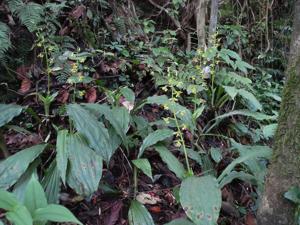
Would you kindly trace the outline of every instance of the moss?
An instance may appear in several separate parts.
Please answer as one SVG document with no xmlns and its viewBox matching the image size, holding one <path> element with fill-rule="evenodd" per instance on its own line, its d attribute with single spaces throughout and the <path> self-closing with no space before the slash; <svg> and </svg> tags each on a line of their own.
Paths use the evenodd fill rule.
<svg viewBox="0 0 300 225">
<path fill-rule="evenodd" d="M 289 71 L 288 78 L 284 89 L 279 119 L 279 124 L 276 136 L 275 137 L 275 144 L 274 149 L 275 153 L 274 164 L 274 168 L 280 176 L 285 176 L 289 175 L 294 178 L 300 178 L 299 170 L 300 158 L 300 90 L 299 86 L 300 82 L 300 65 L 298 62 L 298 66 L 292 67 Z"/>
</svg>

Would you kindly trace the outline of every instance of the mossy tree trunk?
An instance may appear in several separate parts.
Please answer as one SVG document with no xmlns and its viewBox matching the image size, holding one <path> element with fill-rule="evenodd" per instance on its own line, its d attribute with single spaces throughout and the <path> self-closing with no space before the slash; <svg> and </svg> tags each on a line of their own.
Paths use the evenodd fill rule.
<svg viewBox="0 0 300 225">
<path fill-rule="evenodd" d="M 300 103 L 300 0 L 297 0 L 295 4 L 294 25 L 294 31 L 293 31 L 289 62 L 286 74 L 287 78 L 283 93 L 282 103 L 280 112 L 278 129 L 275 138 L 274 153 L 274 157 L 269 169 L 265 186 L 265 190 L 258 214 L 258 225 L 296 225 L 294 218 L 294 207 L 291 203 L 284 199 L 283 194 L 292 186 L 300 186 Z"/>
</svg>

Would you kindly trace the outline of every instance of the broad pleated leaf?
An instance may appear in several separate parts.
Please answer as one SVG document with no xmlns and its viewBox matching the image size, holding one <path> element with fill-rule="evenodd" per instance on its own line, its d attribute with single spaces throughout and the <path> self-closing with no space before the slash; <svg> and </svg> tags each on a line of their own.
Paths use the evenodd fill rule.
<svg viewBox="0 0 300 225">
<path fill-rule="evenodd" d="M 28 168 L 25 172 L 18 180 L 14 186 L 13 188 L 13 192 L 14 194 L 20 202 L 23 202 L 24 198 L 25 191 L 28 184 L 31 179 L 32 175 L 35 174 L 36 176 L 36 169 L 39 164 L 40 166 L 41 160 L 38 158 L 32 162 Z"/>
<path fill-rule="evenodd" d="M 66 178 L 66 174 L 68 162 L 67 144 L 67 140 L 68 130 L 62 130 L 60 131 L 59 131 L 57 136 L 56 153 L 57 151 L 56 156 L 57 167 L 60 174 L 62 180 L 65 185 Z"/>
<path fill-rule="evenodd" d="M 67 222 L 83 225 L 68 209 L 60 205 L 51 204 L 43 208 L 41 208 L 36 210 L 33 217 L 34 221 L 43 221 L 62 222 Z"/>
<path fill-rule="evenodd" d="M 167 165 L 170 170 L 175 173 L 178 178 L 183 179 L 185 176 L 186 171 L 185 171 L 184 167 L 180 161 L 164 146 L 160 146 L 158 145 L 156 146 L 155 147 L 156 151 L 158 152 L 161 158 Z"/>
<path fill-rule="evenodd" d="M 116 107 L 111 110 L 109 114 L 105 114 L 105 118 L 109 121 L 123 141 L 126 141 L 126 134 L 129 128 L 130 116 L 129 112 L 126 108 L 122 107 Z"/>
<path fill-rule="evenodd" d="M 31 162 L 37 158 L 45 148 L 47 146 L 43 144 L 41 145 L 36 145 L 32 147 L 22 150 L 12 156 L 1 162 L 0 163 L 0 188 L 3 189 L 7 189 L 16 183 L 17 181 L 22 175 L 26 170 Z"/>
<path fill-rule="evenodd" d="M 151 165 L 148 159 L 141 159 L 143 158 L 140 159 L 132 160 L 132 163 L 138 168 L 151 179 L 153 179 L 152 176 L 152 170 Z"/>
<path fill-rule="evenodd" d="M 165 139 L 170 137 L 173 136 L 173 131 L 169 129 L 159 129 L 161 130 L 157 130 L 149 134 L 144 140 L 141 147 L 140 146 L 138 157 L 139 158 L 141 157 L 145 150 L 147 148 L 153 145 L 154 145 L 159 142 L 165 140 Z"/>
<path fill-rule="evenodd" d="M 13 211 L 10 211 L 6 213 L 6 218 L 15 225 L 32 225 L 33 223 L 33 221 L 30 213 L 25 206 L 19 205 L 16 207 L 15 207 Z"/>
<path fill-rule="evenodd" d="M 110 159 L 113 153 L 112 147 L 110 143 L 110 139 L 108 131 L 105 127 L 104 124 L 98 121 L 95 116 L 81 106 L 77 104 L 71 104 L 67 106 L 67 110 L 68 114 L 75 124 L 75 126 L 79 133 L 83 134 L 87 138 L 89 146 L 95 150 L 107 163 Z"/>
<path fill-rule="evenodd" d="M 19 202 L 15 196 L 11 193 L 7 191 L 0 189 L 0 209 L 3 209 L 8 211 L 13 210 L 18 204 L 19 206 Z"/>
<path fill-rule="evenodd" d="M 35 177 L 33 175 L 27 186 L 25 193 L 24 200 L 24 204 L 31 214 L 32 216 L 34 212 L 34 211 L 39 208 L 43 208 L 47 206 L 47 201 L 45 193 L 42 186 L 41 185 Z"/>
<path fill-rule="evenodd" d="M 154 225 L 154 222 L 150 214 L 143 204 L 135 200 L 134 199 L 131 203 L 130 208 L 128 214 L 129 225 Z"/>
<path fill-rule="evenodd" d="M 179 194 L 180 196 L 180 202 L 186 214 L 195 224 L 200 225 L 216 225 L 219 215 L 221 207 L 222 200 L 221 195 L 221 190 L 219 189 L 217 180 L 213 176 L 208 175 L 203 177 L 190 177 L 186 179 L 182 182 Z"/>
<path fill-rule="evenodd" d="M 70 134 L 68 139 L 68 148 L 70 163 L 70 169 L 67 181 L 70 187 L 71 187 L 79 194 L 83 196 L 89 196 L 95 192 L 98 188 L 99 182 L 101 178 L 102 174 L 102 158 L 91 149 L 87 145 L 82 137 L 78 134 Z"/>
<path fill-rule="evenodd" d="M 58 203 L 59 201 L 59 196 L 61 187 L 61 183 L 60 174 L 56 165 L 56 161 L 54 160 L 50 165 L 46 172 L 44 177 L 42 181 L 42 185 L 45 191 L 47 197 L 48 203 Z"/>
<path fill-rule="evenodd" d="M 12 104 L 0 104 L 0 113 L 1 111 L 0 118 L 0 127 L 1 127 L 9 122 L 15 117 L 17 116 L 22 112 L 23 108 L 23 107 L 18 105 Z"/>
</svg>

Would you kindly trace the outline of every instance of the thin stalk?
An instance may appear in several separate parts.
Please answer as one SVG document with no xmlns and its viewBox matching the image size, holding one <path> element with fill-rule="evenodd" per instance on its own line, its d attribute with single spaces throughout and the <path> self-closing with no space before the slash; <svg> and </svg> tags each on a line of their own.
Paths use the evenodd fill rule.
<svg viewBox="0 0 300 225">
<path fill-rule="evenodd" d="M 133 174 L 134 188 L 134 198 L 135 198 L 138 192 L 138 181 L 137 174 L 138 172 L 136 166 L 134 166 L 133 170 Z"/>
<path fill-rule="evenodd" d="M 193 174 L 193 172 L 191 168 L 190 167 L 188 158 L 188 154 L 186 148 L 185 143 L 181 130 L 181 128 L 180 128 L 178 120 L 176 116 L 176 113 L 173 112 L 173 116 L 176 124 L 177 129 L 179 134 L 180 140 L 182 144 L 184 152 L 186 165 L 187 166 L 188 174 Z M 172 99 L 174 99 L 174 90 L 173 86 L 171 87 L 172 93 Z"/>
</svg>

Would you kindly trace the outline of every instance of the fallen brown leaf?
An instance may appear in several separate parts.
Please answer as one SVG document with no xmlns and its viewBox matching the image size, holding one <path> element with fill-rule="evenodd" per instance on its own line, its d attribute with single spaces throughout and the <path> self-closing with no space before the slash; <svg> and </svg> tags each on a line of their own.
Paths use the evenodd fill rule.
<svg viewBox="0 0 300 225">
<path fill-rule="evenodd" d="M 97 92 L 95 88 L 93 87 L 91 88 L 90 88 L 86 91 L 85 96 L 86 99 L 88 103 L 94 103 L 97 99 Z"/>
</svg>

